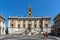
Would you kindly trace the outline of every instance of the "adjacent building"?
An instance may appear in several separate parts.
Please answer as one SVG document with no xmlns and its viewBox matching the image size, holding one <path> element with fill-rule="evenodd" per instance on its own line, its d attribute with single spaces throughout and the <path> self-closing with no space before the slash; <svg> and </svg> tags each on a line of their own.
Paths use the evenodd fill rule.
<svg viewBox="0 0 60 40">
<path fill-rule="evenodd" d="M 10 34 L 14 34 L 24 32 L 27 30 L 27 31 L 32 32 L 38 31 L 39 32 L 46 32 L 46 31 L 50 33 L 51 28 L 50 27 L 50 17 L 48 16 L 37 17 L 33 17 L 32 14 L 32 8 L 30 6 L 28 9 L 28 16 L 27 17 L 23 17 L 13 16 L 9 16 L 8 20 L 9 18 L 8 25 L 9 23 L 8 28 L 9 35 Z"/>
<path fill-rule="evenodd" d="M 0 13 L 0 34 L 5 34 L 5 19 Z"/>
<path fill-rule="evenodd" d="M 54 35 L 54 24 L 51 28 L 51 33 L 50 34 Z"/>
<path fill-rule="evenodd" d="M 56 35 L 60 34 L 60 12 L 54 19 L 54 29 L 55 35 Z"/>
</svg>

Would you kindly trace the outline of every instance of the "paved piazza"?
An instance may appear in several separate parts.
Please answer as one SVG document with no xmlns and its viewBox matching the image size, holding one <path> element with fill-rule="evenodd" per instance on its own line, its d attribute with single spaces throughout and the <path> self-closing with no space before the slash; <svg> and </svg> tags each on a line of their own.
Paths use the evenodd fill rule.
<svg viewBox="0 0 60 40">
<path fill-rule="evenodd" d="M 43 35 L 33 35 L 35 36 L 31 35 L 33 36 L 23 35 L 5 35 L 1 37 L 0 35 L 0 40 L 57 40 L 54 36 L 50 36 L 46 39 L 45 39 Z"/>
</svg>

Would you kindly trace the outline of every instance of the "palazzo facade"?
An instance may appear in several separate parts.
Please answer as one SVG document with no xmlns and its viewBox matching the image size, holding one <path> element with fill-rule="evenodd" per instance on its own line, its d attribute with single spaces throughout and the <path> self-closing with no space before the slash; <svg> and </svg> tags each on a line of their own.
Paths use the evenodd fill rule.
<svg viewBox="0 0 60 40">
<path fill-rule="evenodd" d="M 33 17 L 32 14 L 32 8 L 28 8 L 28 16 L 27 17 L 23 17 L 13 16 L 9 16 L 8 20 L 9 19 L 8 31 L 10 34 L 14 33 L 12 34 L 16 33 L 14 34 L 18 33 L 16 34 L 21 33 L 22 33 L 26 31 L 26 29 L 29 30 L 29 28 L 31 32 L 36 32 L 34 31 L 42 32 L 46 32 L 46 31 L 50 33 L 50 17 L 48 16 L 37 17 Z"/>
<path fill-rule="evenodd" d="M 55 15 L 54 22 L 54 31 L 55 35 L 56 35 L 60 34 L 60 12 L 56 17 Z"/>
</svg>

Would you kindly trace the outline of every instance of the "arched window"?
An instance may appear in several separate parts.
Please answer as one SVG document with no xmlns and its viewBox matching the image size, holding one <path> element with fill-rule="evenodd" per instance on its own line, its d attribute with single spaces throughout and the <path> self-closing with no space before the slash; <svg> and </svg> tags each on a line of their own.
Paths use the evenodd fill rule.
<svg viewBox="0 0 60 40">
<path fill-rule="evenodd" d="M 48 19 L 45 20 L 48 21 Z"/>
<path fill-rule="evenodd" d="M 20 28 L 20 24 L 18 24 L 18 30 Z"/>
<path fill-rule="evenodd" d="M 48 28 L 48 24 L 45 24 L 46 28 Z"/>
<path fill-rule="evenodd" d="M 34 25 L 35 27 L 36 29 L 36 24 Z"/>
</svg>

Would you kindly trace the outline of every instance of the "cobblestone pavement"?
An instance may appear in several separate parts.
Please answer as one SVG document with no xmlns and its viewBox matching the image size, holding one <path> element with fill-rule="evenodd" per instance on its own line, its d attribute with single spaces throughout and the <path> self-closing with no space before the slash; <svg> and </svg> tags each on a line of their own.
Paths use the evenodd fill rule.
<svg viewBox="0 0 60 40">
<path fill-rule="evenodd" d="M 54 36 L 49 36 L 47 39 L 43 37 L 45 36 L 41 35 L 34 35 L 30 36 L 26 35 L 7 35 L 2 38 L 0 38 L 0 40 L 57 40 Z"/>
</svg>

